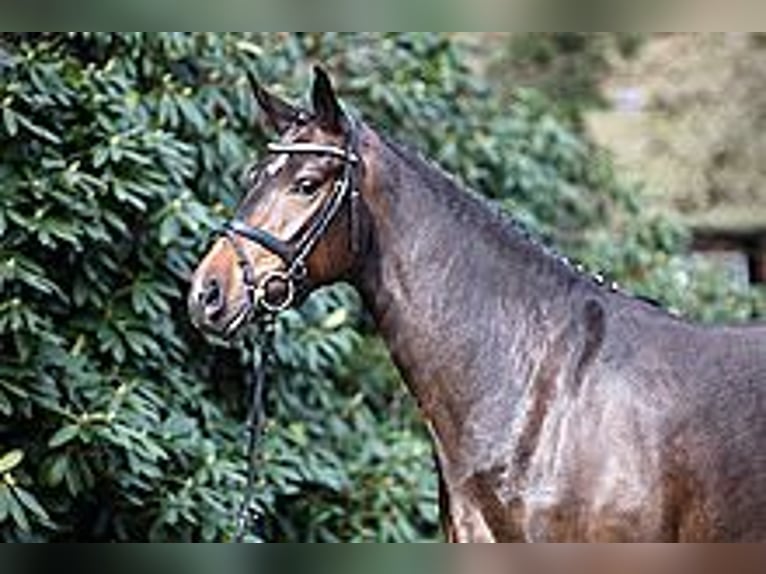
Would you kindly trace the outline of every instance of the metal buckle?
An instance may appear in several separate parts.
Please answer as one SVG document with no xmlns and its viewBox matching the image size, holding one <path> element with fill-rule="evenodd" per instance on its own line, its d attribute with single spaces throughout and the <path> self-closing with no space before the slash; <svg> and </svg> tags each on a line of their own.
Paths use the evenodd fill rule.
<svg viewBox="0 0 766 574">
<path fill-rule="evenodd" d="M 259 280 L 256 294 L 257 304 L 269 313 L 278 313 L 285 310 L 291 306 L 294 300 L 295 294 L 295 285 L 289 273 L 283 270 L 270 270 Z M 286 293 L 283 298 L 276 303 L 269 301 L 267 288 L 269 283 L 278 281 L 285 285 Z"/>
</svg>

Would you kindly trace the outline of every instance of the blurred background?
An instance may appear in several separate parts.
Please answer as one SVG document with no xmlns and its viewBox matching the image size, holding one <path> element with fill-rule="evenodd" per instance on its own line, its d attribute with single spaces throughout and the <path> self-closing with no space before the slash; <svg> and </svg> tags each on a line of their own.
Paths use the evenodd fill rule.
<svg viewBox="0 0 766 574">
<path fill-rule="evenodd" d="M 766 39 L 762 34 L 488 33 L 340 34 L 87 33 L 5 34 L 0 36 L 0 539 L 7 541 L 229 541 L 245 481 L 243 379 L 248 356 L 242 346 L 207 343 L 189 324 L 184 303 L 190 273 L 214 231 L 241 198 L 240 174 L 270 136 L 262 131 L 246 80 L 248 69 L 279 94 L 298 102 L 306 97 L 312 63 L 321 62 L 330 72 L 344 101 L 373 125 L 430 156 L 472 188 L 490 198 L 557 250 L 633 293 L 658 300 L 671 311 L 705 321 L 750 320 L 763 314 L 766 273 L 766 139 Z M 341 285 L 322 291 L 280 319 L 274 377 L 255 504 L 259 517 L 249 541 L 440 541 L 432 452 L 415 408 L 352 289 Z"/>
</svg>

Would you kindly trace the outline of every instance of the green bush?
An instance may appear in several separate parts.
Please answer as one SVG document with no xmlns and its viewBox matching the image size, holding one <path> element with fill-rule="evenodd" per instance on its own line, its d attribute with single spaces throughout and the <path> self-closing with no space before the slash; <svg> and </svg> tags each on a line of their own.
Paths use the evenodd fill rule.
<svg viewBox="0 0 766 574">
<path fill-rule="evenodd" d="M 376 125 L 430 154 L 479 192 L 495 199 L 547 239 L 592 264 L 611 264 L 637 286 L 683 245 L 683 234 L 643 218 L 633 190 L 618 183 L 605 159 L 555 116 L 546 101 L 532 92 L 519 93 L 509 109 L 471 70 L 460 45 L 450 36 L 435 34 L 378 35 L 108 34 L 3 35 L 0 46 L 0 538 L 10 540 L 228 540 L 233 533 L 232 511 L 240 501 L 245 481 L 243 379 L 248 353 L 241 345 L 221 347 L 208 344 L 188 324 L 184 299 L 189 275 L 219 222 L 228 215 L 240 196 L 239 173 L 264 141 L 244 75 L 249 69 L 288 97 L 305 92 L 312 60 L 323 60 L 336 78 L 342 97 Z M 278 328 L 275 371 L 255 504 L 262 518 L 251 539 L 394 541 L 436 538 L 435 483 L 430 448 L 405 391 L 351 290 L 340 285 L 311 298 L 300 310 L 284 313 Z M 619 232 L 624 241 L 603 241 Z"/>
<path fill-rule="evenodd" d="M 218 222 L 239 199 L 238 174 L 263 140 L 244 72 L 250 68 L 266 78 L 289 71 L 304 57 L 295 38 L 275 39 L 281 50 L 267 61 L 257 37 L 204 34 L 71 34 L 3 37 L 0 216 L 1 347 L 0 384 L 0 534 L 3 539 L 228 540 L 245 480 L 242 379 L 246 352 L 209 346 L 188 324 L 184 300 L 188 277 Z M 405 394 L 393 372 L 376 351 L 355 328 L 354 298 L 345 289 L 335 289 L 282 318 L 277 344 L 278 364 L 256 503 L 264 518 L 259 532 L 272 538 L 390 540 L 434 536 L 436 520 L 434 484 L 429 447 L 418 430 L 412 428 L 410 408 L 397 407 Z"/>
<path fill-rule="evenodd" d="M 644 41 L 643 35 L 635 33 L 536 32 L 532 33 L 511 33 L 501 57 L 495 58 L 491 71 L 497 81 L 513 91 L 520 85 L 535 89 L 546 95 L 561 114 L 579 125 L 583 112 L 590 108 L 604 107 L 607 103 L 601 91 L 601 84 L 611 70 L 614 62 L 621 58 L 629 58 L 635 56 Z"/>
</svg>

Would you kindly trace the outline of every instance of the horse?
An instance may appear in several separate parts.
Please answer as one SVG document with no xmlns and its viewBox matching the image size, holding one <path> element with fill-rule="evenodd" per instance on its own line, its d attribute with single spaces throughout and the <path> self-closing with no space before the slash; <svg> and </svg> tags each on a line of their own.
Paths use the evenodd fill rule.
<svg viewBox="0 0 766 574">
<path fill-rule="evenodd" d="M 709 326 L 676 316 L 655 305 L 599 283 L 529 236 L 521 227 L 431 163 L 343 109 L 327 73 L 316 68 L 308 109 L 291 105 L 250 78 L 254 95 L 267 123 L 280 136 L 264 159 L 247 173 L 247 194 L 192 276 L 188 305 L 193 322 L 205 331 L 229 338 L 249 322 L 298 304 L 315 288 L 342 280 L 356 287 L 426 423 L 438 463 L 440 512 L 447 539 L 453 542 L 623 541 L 757 541 L 766 539 L 766 328 L 758 324 Z"/>
</svg>

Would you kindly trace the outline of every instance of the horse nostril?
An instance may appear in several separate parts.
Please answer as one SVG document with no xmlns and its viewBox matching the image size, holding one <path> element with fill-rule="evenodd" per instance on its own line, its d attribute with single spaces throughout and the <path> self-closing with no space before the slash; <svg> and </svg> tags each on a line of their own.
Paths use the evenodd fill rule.
<svg viewBox="0 0 766 574">
<path fill-rule="evenodd" d="M 208 320 L 213 320 L 223 311 L 225 300 L 224 302 L 223 290 L 220 281 L 215 278 L 209 278 L 200 294 L 200 303 L 204 310 L 204 314 Z"/>
</svg>

